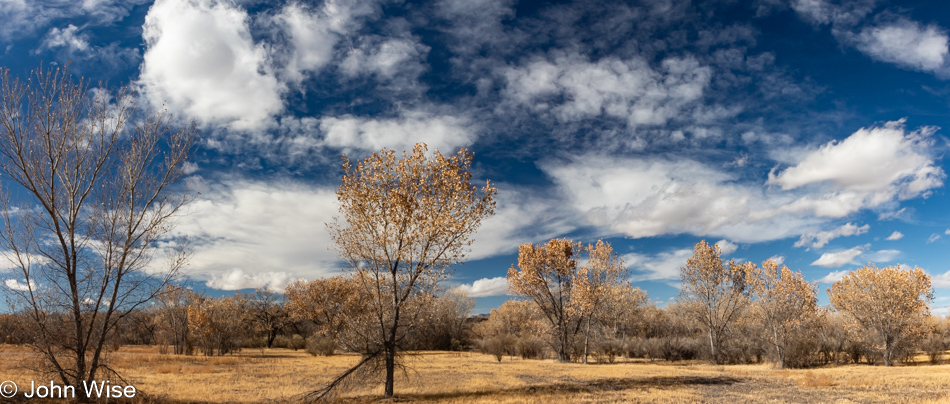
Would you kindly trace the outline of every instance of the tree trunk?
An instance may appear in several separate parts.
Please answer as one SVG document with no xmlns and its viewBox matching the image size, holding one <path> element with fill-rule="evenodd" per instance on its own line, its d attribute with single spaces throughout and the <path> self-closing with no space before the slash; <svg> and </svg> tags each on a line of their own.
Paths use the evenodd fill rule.
<svg viewBox="0 0 950 404">
<path fill-rule="evenodd" d="M 395 360 L 395 348 L 394 344 L 387 343 L 385 350 L 386 372 L 385 390 L 384 397 L 389 398 L 393 397 L 394 393 L 394 382 Z"/>
<path fill-rule="evenodd" d="M 589 341 L 590 335 L 591 318 L 592 317 L 588 316 L 587 321 L 585 333 L 585 342 L 584 351 L 583 364 L 588 364 Z"/>
</svg>

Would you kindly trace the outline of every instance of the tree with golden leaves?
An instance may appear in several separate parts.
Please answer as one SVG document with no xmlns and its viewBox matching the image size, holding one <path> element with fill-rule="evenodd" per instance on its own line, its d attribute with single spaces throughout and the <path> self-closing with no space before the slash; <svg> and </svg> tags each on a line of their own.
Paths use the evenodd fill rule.
<svg viewBox="0 0 950 404">
<path fill-rule="evenodd" d="M 357 290 L 354 282 L 345 276 L 339 275 L 328 278 L 318 279 L 308 282 L 301 280 L 296 281 L 287 286 L 285 293 L 286 305 L 290 317 L 295 321 L 307 320 L 314 323 L 317 327 L 314 337 L 334 347 L 337 345 L 339 336 L 346 325 L 348 312 L 351 308 L 349 304 Z M 327 353 L 333 353 L 328 348 Z"/>
<path fill-rule="evenodd" d="M 328 227 L 341 259 L 347 264 L 347 269 L 361 290 L 371 291 L 363 298 L 369 306 L 374 324 L 375 351 L 362 353 L 368 357 L 383 355 L 385 371 L 385 397 L 391 397 L 394 392 L 394 374 L 399 343 L 414 326 L 416 319 L 405 315 L 404 309 L 416 299 L 434 293 L 438 282 L 446 277 L 451 266 L 463 260 L 472 241 L 472 236 L 483 221 L 494 213 L 496 190 L 489 181 L 482 188 L 472 184 L 471 164 L 473 155 L 462 148 L 455 155 L 445 156 L 436 150 L 429 158 L 426 144 L 416 144 L 410 155 L 404 152 L 401 158 L 392 150 L 383 150 L 355 164 L 344 156 L 342 184 L 337 192 L 340 214 Z"/>
<path fill-rule="evenodd" d="M 819 313 L 816 288 L 814 284 L 805 281 L 801 272 L 794 272 L 786 266 L 780 266 L 771 258 L 762 263 L 762 268 L 753 279 L 753 291 L 757 298 L 752 310 L 766 328 L 764 339 L 773 349 L 779 367 L 784 368 L 789 365 L 789 352 L 793 345 L 802 339 L 805 334 L 813 331 L 813 327 L 817 324 Z"/>
<path fill-rule="evenodd" d="M 722 261 L 719 245 L 710 246 L 703 240 L 694 246 L 694 254 L 681 269 L 682 288 L 679 294 L 679 301 L 694 303 L 688 305 L 693 316 L 706 328 L 712 362 L 720 364 L 724 361 L 722 347 L 729 329 L 738 318 L 749 302 L 750 289 L 747 284 L 757 267 L 753 262 L 736 263 L 733 259 L 725 266 Z"/>
<path fill-rule="evenodd" d="M 870 264 L 850 272 L 828 290 L 829 299 L 835 308 L 848 313 L 882 351 L 885 366 L 892 366 L 896 349 L 908 341 L 923 336 L 927 330 L 925 320 L 929 313 L 929 303 L 934 299 L 930 276 L 921 269 L 916 267 L 911 270 L 901 270 L 899 265 L 880 268 Z"/>
<path fill-rule="evenodd" d="M 579 330 L 581 319 L 573 305 L 574 301 L 573 296 L 578 268 L 575 256 L 582 244 L 565 239 L 552 239 L 546 243 L 536 245 L 529 243 L 520 245 L 517 267 L 513 266 L 508 270 L 507 279 L 510 291 L 518 295 L 528 297 L 537 305 L 553 327 L 554 335 L 553 346 L 560 361 L 569 361 L 574 337 Z"/>
<path fill-rule="evenodd" d="M 627 270 L 622 260 L 609 243 L 599 240 L 593 245 L 589 244 L 582 250 L 588 254 L 586 264 L 580 267 L 577 273 L 574 297 L 574 305 L 584 318 L 584 340 L 583 363 L 587 365 L 590 344 L 592 323 L 601 317 L 601 313 L 608 305 L 612 298 L 622 300 L 624 293 L 628 291 L 626 287 Z M 630 289 L 630 293 L 636 294 Z"/>
</svg>

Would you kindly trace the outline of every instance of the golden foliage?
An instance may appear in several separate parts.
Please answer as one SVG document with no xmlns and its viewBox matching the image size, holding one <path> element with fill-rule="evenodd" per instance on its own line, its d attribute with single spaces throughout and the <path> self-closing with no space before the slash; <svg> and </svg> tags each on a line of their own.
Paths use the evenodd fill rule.
<svg viewBox="0 0 950 404">
<path fill-rule="evenodd" d="M 753 313 L 761 320 L 766 330 L 764 338 L 773 349 L 778 361 L 779 367 L 784 368 L 787 364 L 790 347 L 813 331 L 819 316 L 816 293 L 816 285 L 805 281 L 801 272 L 793 272 L 784 265 L 780 267 L 774 260 L 769 259 L 762 263 L 762 269 L 755 271 L 757 275 L 750 279 L 757 299 L 753 307 Z"/>
<path fill-rule="evenodd" d="M 899 265 L 879 268 L 869 263 L 867 266 L 851 271 L 839 281 L 834 283 L 828 291 L 829 298 L 834 307 L 849 314 L 860 327 L 868 333 L 883 355 L 884 362 L 887 367 L 893 363 L 895 350 L 905 343 L 923 336 L 927 330 L 925 320 L 929 313 L 929 303 L 934 299 L 930 276 L 921 269 L 916 267 L 911 270 L 901 270 Z"/>
<path fill-rule="evenodd" d="M 706 327 L 710 351 L 713 361 L 720 364 L 723 360 L 722 348 L 728 329 L 738 318 L 741 312 L 749 303 L 749 289 L 747 284 L 754 276 L 758 266 L 749 262 L 740 263 L 730 260 L 728 266 L 723 266 L 719 245 L 710 246 L 703 240 L 694 246 L 694 254 L 681 269 L 682 288 L 679 295 L 680 301 L 693 303 L 686 306 L 691 309 L 692 315 Z"/>
<path fill-rule="evenodd" d="M 536 304 L 551 324 L 554 335 L 554 343 L 559 359 L 563 361 L 570 360 L 574 337 L 583 328 L 585 337 L 584 358 L 586 362 L 592 323 L 602 319 L 608 308 L 617 309 L 620 301 L 639 306 L 645 299 L 645 295 L 637 288 L 631 288 L 626 279 L 627 271 L 622 261 L 609 244 L 599 239 L 596 244 L 585 245 L 565 239 L 553 239 L 544 244 L 535 245 L 528 243 L 520 246 L 517 267 L 513 266 L 509 269 L 507 277 L 510 290 L 518 295 L 528 297 Z M 584 265 L 578 267 L 578 260 L 582 256 Z"/>
<path fill-rule="evenodd" d="M 372 317 L 374 338 L 365 334 L 365 341 L 377 340 L 376 353 L 385 350 L 386 370 L 386 397 L 393 396 L 393 373 L 397 344 L 415 324 L 417 319 L 404 315 L 403 309 L 431 296 L 438 282 L 444 279 L 450 266 L 463 260 L 472 241 L 472 236 L 483 220 L 494 213 L 496 191 L 489 181 L 481 188 L 471 184 L 472 175 L 470 171 L 472 155 L 463 149 L 447 157 L 436 151 L 428 158 L 426 144 L 416 144 L 411 153 L 398 158 L 395 151 L 385 149 L 359 162 L 355 165 L 344 155 L 342 184 L 337 192 L 341 215 L 327 225 L 340 256 L 361 291 L 368 293 L 362 297 Z"/>
</svg>

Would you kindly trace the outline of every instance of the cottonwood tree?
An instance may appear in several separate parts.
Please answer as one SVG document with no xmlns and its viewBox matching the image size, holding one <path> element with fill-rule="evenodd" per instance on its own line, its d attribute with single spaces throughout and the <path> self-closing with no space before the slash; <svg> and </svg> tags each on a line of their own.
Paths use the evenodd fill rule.
<svg viewBox="0 0 950 404">
<path fill-rule="evenodd" d="M 156 297 L 159 312 L 155 319 L 163 351 L 165 345 L 170 343 L 173 348 L 173 353 L 178 355 L 185 354 L 191 354 L 192 345 L 189 338 L 188 313 L 188 307 L 197 303 L 202 298 L 198 293 L 177 285 L 169 284 L 164 287 Z"/>
<path fill-rule="evenodd" d="M 851 271 L 828 290 L 829 299 L 836 309 L 847 312 L 881 350 L 885 366 L 892 366 L 895 355 L 895 351 L 905 343 L 923 336 L 927 330 L 925 319 L 929 314 L 929 303 L 934 299 L 930 276 L 923 270 L 916 267 L 911 270 L 901 270 L 899 265 L 879 268 L 869 263 L 867 266 Z"/>
<path fill-rule="evenodd" d="M 295 321 L 307 320 L 317 326 L 313 336 L 323 348 L 323 353 L 331 355 L 338 344 L 339 336 L 347 324 L 347 320 L 350 315 L 348 311 L 353 309 L 352 302 L 357 291 L 357 286 L 352 279 L 339 275 L 333 277 L 318 279 L 309 282 L 301 281 L 296 281 L 287 286 L 285 293 L 286 307 L 291 319 Z"/>
<path fill-rule="evenodd" d="M 290 317 L 284 305 L 284 297 L 280 294 L 264 289 L 257 289 L 253 296 L 249 296 L 244 299 L 248 301 L 248 308 L 253 325 L 256 330 L 265 334 L 267 348 L 271 348 L 274 341 L 281 331 L 291 323 Z"/>
<path fill-rule="evenodd" d="M 508 300 L 496 309 L 492 309 L 487 319 L 475 325 L 472 330 L 477 336 L 479 346 L 483 352 L 494 356 L 500 362 L 505 354 L 511 355 L 520 354 L 523 359 L 536 358 L 543 353 L 543 342 L 541 338 L 551 326 L 544 318 L 537 305 L 530 301 Z"/>
<path fill-rule="evenodd" d="M 592 329 L 592 323 L 601 318 L 601 313 L 608 305 L 611 299 L 622 300 L 628 289 L 624 287 L 628 273 L 621 258 L 613 251 L 612 246 L 608 243 L 598 240 L 594 245 L 589 244 L 582 249 L 587 255 L 586 263 L 580 267 L 577 273 L 573 298 L 574 305 L 584 318 L 584 338 L 583 363 L 587 365 Z M 630 293 L 634 294 L 631 288 Z"/>
<path fill-rule="evenodd" d="M 757 299 L 753 307 L 753 311 L 761 321 L 766 330 L 764 339 L 772 348 L 780 368 L 785 368 L 788 364 L 790 349 L 805 338 L 806 334 L 813 332 L 818 320 L 819 312 L 816 295 L 816 285 L 805 281 L 801 272 L 793 272 L 786 266 L 779 266 L 773 259 L 764 261 L 761 269 L 753 279 L 753 291 Z M 802 358 L 798 358 L 793 365 L 800 366 Z"/>
<path fill-rule="evenodd" d="M 0 85 L 0 168 L 6 189 L 16 197 L 3 200 L 0 239 L 16 274 L 9 291 L 20 308 L 24 308 L 34 336 L 34 349 L 43 356 L 51 371 L 66 385 L 77 386 L 96 379 L 102 370 L 110 371 L 103 361 L 103 345 L 120 320 L 155 295 L 184 263 L 188 254 L 163 247 L 174 246 L 174 242 L 159 244 L 167 235 L 180 208 L 189 200 L 185 194 L 171 187 L 184 175 L 183 167 L 195 139 L 193 128 L 169 129 L 169 115 L 136 114 L 132 94 L 125 89 L 113 94 L 101 89 L 90 90 L 82 80 L 75 81 L 65 69 L 37 70 L 25 84 L 4 71 Z M 163 251 L 170 260 L 163 266 L 152 260 Z"/>
<path fill-rule="evenodd" d="M 580 243 L 565 239 L 551 239 L 547 243 L 535 245 L 530 243 L 522 244 L 519 248 L 517 267 L 513 266 L 508 270 L 507 279 L 509 288 L 514 294 L 530 298 L 536 304 L 552 326 L 554 333 L 553 345 L 559 360 L 563 362 L 570 361 L 574 338 L 580 328 L 581 321 L 573 296 L 578 275 L 578 268 L 575 256 L 581 247 Z"/>
<path fill-rule="evenodd" d="M 399 344 L 417 322 L 403 310 L 419 298 L 432 295 L 438 283 L 446 277 L 451 266 L 463 260 L 472 241 L 472 236 L 483 220 L 494 213 L 496 191 L 489 181 L 481 188 L 473 184 L 470 169 L 473 155 L 462 148 L 455 155 L 445 156 L 436 150 L 429 158 L 426 144 L 416 144 L 410 155 L 404 152 L 401 158 L 392 150 L 383 150 L 359 162 L 355 165 L 344 155 L 342 184 L 337 192 L 341 215 L 327 226 L 341 258 L 346 264 L 348 273 L 367 295 L 363 297 L 374 322 L 374 346 L 364 353 L 363 363 L 382 354 L 385 371 L 385 397 L 392 397 L 394 392 L 394 375 Z"/>
<path fill-rule="evenodd" d="M 757 267 L 751 262 L 738 263 L 731 259 L 727 266 L 723 264 L 719 245 L 710 246 L 703 240 L 694 246 L 694 254 L 681 269 L 682 288 L 678 297 L 681 302 L 695 303 L 685 306 L 691 309 L 692 315 L 705 326 L 712 361 L 718 364 L 724 363 L 723 346 L 729 329 L 748 305 L 750 290 L 747 283 Z"/>
</svg>

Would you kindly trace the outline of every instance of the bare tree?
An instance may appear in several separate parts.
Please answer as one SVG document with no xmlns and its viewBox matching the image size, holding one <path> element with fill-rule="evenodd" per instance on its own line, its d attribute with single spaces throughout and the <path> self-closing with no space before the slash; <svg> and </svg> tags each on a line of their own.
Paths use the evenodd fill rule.
<svg viewBox="0 0 950 404">
<path fill-rule="evenodd" d="M 154 296 L 182 266 L 188 256 L 182 251 L 171 251 L 158 243 L 166 236 L 180 207 L 189 199 L 170 187 L 184 175 L 183 166 L 194 142 L 194 129 L 169 130 L 169 117 L 163 114 L 146 116 L 133 124 L 130 120 L 135 110 L 130 92 L 123 90 L 113 95 L 101 89 L 89 90 L 82 81 L 75 82 L 65 69 L 39 70 L 24 84 L 4 71 L 0 85 L 0 172 L 16 198 L 4 200 L 0 238 L 17 275 L 8 291 L 26 312 L 35 334 L 34 346 L 63 384 L 79 387 L 83 381 L 95 380 L 101 369 L 109 370 L 103 361 L 103 345 L 119 320 Z M 170 257 L 166 267 L 158 267 L 152 259 L 160 253 Z"/>
<path fill-rule="evenodd" d="M 693 255 L 681 269 L 682 288 L 679 295 L 679 301 L 695 303 L 685 306 L 690 308 L 695 318 L 706 327 L 711 359 L 716 363 L 722 363 L 724 358 L 722 349 L 729 327 L 733 325 L 749 302 L 750 289 L 746 283 L 757 267 L 752 263 L 736 263 L 733 259 L 726 267 L 722 262 L 718 245 L 710 246 L 703 240 L 695 245 Z"/>
<path fill-rule="evenodd" d="M 201 297 L 198 293 L 177 285 L 170 284 L 165 286 L 157 296 L 156 300 L 160 311 L 156 319 L 163 352 L 166 345 L 170 343 L 173 348 L 173 353 L 178 355 L 191 354 L 192 345 L 189 339 L 188 312 L 188 307 L 196 303 Z"/>
<path fill-rule="evenodd" d="M 916 267 L 912 270 L 901 270 L 899 266 L 890 266 L 880 269 L 870 263 L 867 266 L 851 271 L 828 290 L 829 300 L 839 310 L 849 313 L 864 332 L 875 344 L 883 348 L 883 358 L 885 366 L 892 366 L 896 350 L 909 341 L 923 336 L 926 331 L 926 318 L 929 314 L 929 303 L 934 299 L 930 276 L 921 269 Z"/>
<path fill-rule="evenodd" d="M 445 278 L 450 266 L 464 260 L 472 236 L 483 220 L 493 214 L 495 189 L 490 182 L 480 188 L 471 184 L 470 167 L 473 155 L 462 149 L 457 154 L 446 157 L 436 150 L 429 159 L 425 144 L 417 144 L 409 155 L 405 153 L 399 159 L 393 150 L 383 150 L 354 165 L 344 156 L 342 185 L 337 192 L 341 214 L 328 227 L 339 252 L 354 280 L 370 293 L 365 299 L 374 318 L 376 351 L 363 354 L 375 356 L 382 352 L 385 369 L 385 397 L 391 397 L 394 392 L 394 374 L 399 343 L 416 322 L 416 318 L 405 317 L 404 308 L 412 305 L 414 300 L 433 293 L 438 282 Z"/>
<path fill-rule="evenodd" d="M 266 347 L 271 349 L 274 341 L 281 331 L 290 324 L 291 320 L 289 315 L 284 305 L 284 298 L 281 294 L 269 291 L 265 289 L 257 289 L 253 296 L 247 297 L 251 319 L 253 324 L 257 331 L 262 332 L 266 335 Z"/>
</svg>

